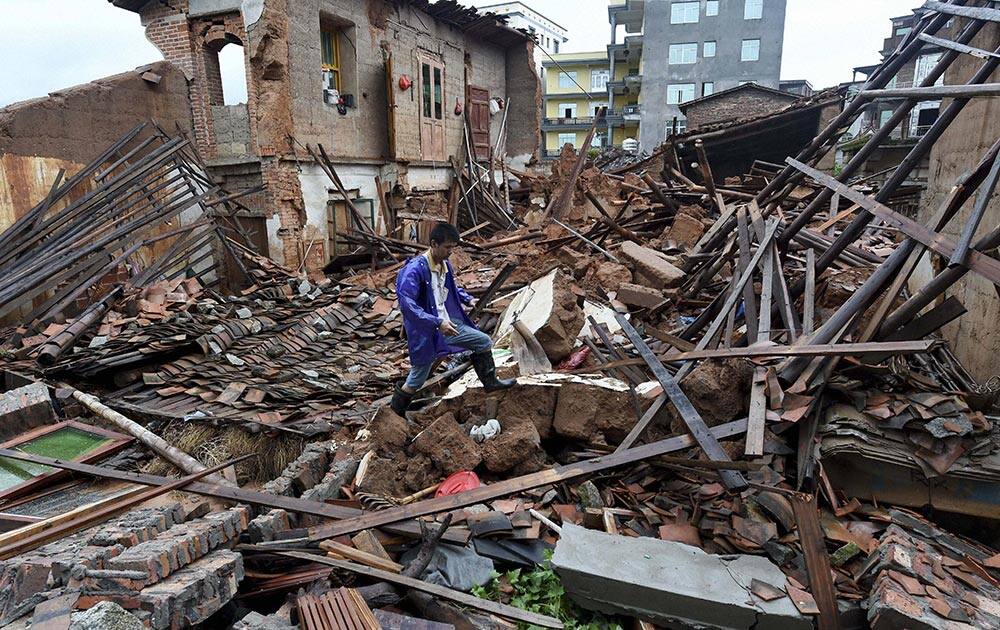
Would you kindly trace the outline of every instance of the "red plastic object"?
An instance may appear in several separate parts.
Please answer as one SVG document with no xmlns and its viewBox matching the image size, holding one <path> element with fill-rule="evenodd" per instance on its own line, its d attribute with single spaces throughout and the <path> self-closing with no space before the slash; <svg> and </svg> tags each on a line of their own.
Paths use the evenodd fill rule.
<svg viewBox="0 0 1000 630">
<path fill-rule="evenodd" d="M 399 86 L 401 90 L 405 91 L 409 89 L 412 85 L 412 81 L 408 75 L 404 74 L 399 77 Z"/>
<path fill-rule="evenodd" d="M 456 494 L 479 487 L 481 483 L 478 477 L 474 472 L 468 471 L 460 471 L 451 475 L 442 482 L 435 493 L 435 497 L 441 497 Z"/>
</svg>

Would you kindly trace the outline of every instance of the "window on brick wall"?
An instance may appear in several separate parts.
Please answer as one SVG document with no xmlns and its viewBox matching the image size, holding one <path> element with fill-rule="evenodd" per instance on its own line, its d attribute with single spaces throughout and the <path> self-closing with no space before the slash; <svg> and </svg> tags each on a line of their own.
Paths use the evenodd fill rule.
<svg viewBox="0 0 1000 630">
<path fill-rule="evenodd" d="M 324 100 L 327 104 L 334 105 L 342 98 L 348 102 L 357 92 L 357 58 L 355 44 L 355 29 L 353 24 L 345 20 L 324 15 L 320 19 L 320 57 L 322 77 L 322 85 Z"/>
<path fill-rule="evenodd" d="M 337 29 L 333 28 L 328 28 L 321 31 L 322 61 L 322 66 L 324 74 L 325 89 L 331 90 L 335 90 L 339 93 L 342 87 L 342 77 L 340 59 L 340 52 L 339 33 Z"/>
<path fill-rule="evenodd" d="M 243 47 L 237 44 L 230 44 L 223 47 L 218 54 L 218 60 L 223 97 L 223 104 L 228 105 L 247 104 L 247 90 L 246 67 Z"/>
</svg>

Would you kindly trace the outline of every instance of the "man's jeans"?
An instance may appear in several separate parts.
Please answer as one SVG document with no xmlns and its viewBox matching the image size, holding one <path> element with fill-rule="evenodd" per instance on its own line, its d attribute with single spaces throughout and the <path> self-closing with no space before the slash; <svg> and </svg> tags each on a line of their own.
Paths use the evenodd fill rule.
<svg viewBox="0 0 1000 630">
<path fill-rule="evenodd" d="M 455 336 L 444 336 L 449 345 L 463 348 L 475 352 L 488 350 L 493 346 L 489 335 L 475 328 L 456 322 L 452 322 L 459 334 Z M 427 379 L 434 365 L 434 361 L 425 365 L 413 365 L 403 386 L 412 391 L 418 390 Z"/>
</svg>

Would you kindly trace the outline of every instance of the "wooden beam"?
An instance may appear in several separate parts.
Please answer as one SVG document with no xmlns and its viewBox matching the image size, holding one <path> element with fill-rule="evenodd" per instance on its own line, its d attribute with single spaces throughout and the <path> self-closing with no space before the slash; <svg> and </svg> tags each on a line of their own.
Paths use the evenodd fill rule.
<svg viewBox="0 0 1000 630">
<path fill-rule="evenodd" d="M 789 497 L 792 505 L 810 584 L 810 589 L 819 609 L 819 630 L 840 630 L 840 621 L 835 590 L 831 575 L 832 571 L 819 518 L 819 512 L 816 502 L 815 496 L 792 493 Z"/>
<path fill-rule="evenodd" d="M 788 346 L 782 345 L 757 345 L 746 347 L 722 348 L 669 354 L 659 357 L 661 361 L 669 363 L 696 360 L 738 358 L 764 358 L 834 356 L 853 356 L 909 354 L 928 352 L 939 342 L 924 339 L 912 341 L 892 341 L 857 343 L 805 345 Z M 605 363 L 600 368 L 609 370 L 636 365 L 644 365 L 645 361 L 639 357 Z M 567 373 L 578 374 L 592 373 L 594 368 L 581 368 Z"/>
<path fill-rule="evenodd" d="M 632 343 L 635 349 L 645 361 L 655 376 L 702 450 L 714 461 L 730 461 L 728 454 L 723 450 L 701 417 L 674 378 L 657 358 L 635 329 L 621 313 L 615 313 L 616 318 L 623 331 Z M 746 481 L 737 471 L 725 470 L 719 473 L 723 483 L 729 490 L 740 490 L 746 487 Z M 739 291 L 733 290 L 733 296 L 737 295 Z"/>
<path fill-rule="evenodd" d="M 933 45 L 970 55 L 981 59 L 1000 58 L 1000 55 L 950 40 L 930 35 L 926 33 L 920 33 L 917 37 L 922 41 L 929 43 Z"/>
<path fill-rule="evenodd" d="M 543 627 L 560 629 L 564 627 L 558 619 L 530 612 L 511 606 L 487 600 L 417 579 L 358 564 L 309 553 L 290 551 L 272 553 L 305 561 L 323 564 L 430 594 L 435 597 L 445 599 L 505 618 Z"/>
<path fill-rule="evenodd" d="M 546 485 L 563 482 L 688 448 L 696 443 L 690 435 L 680 435 L 590 460 L 556 467 L 469 490 L 458 494 L 423 500 L 412 504 L 369 513 L 334 523 L 320 525 L 310 529 L 309 539 L 317 541 L 427 515 L 445 512 Z M 745 432 L 746 420 L 740 420 L 711 428 L 714 437 L 719 439 Z"/>
<path fill-rule="evenodd" d="M 1000 22 L 1000 10 L 989 8 L 961 6 L 935 0 L 928 0 L 923 6 L 923 8 L 945 14 L 987 21 Z"/>
<path fill-rule="evenodd" d="M 992 97 L 1000 96 L 1000 82 L 974 85 L 947 85 L 927 87 L 866 90 L 860 93 L 860 98 L 869 100 L 882 99 L 897 99 L 904 98 L 924 101 L 939 100 L 943 98 L 959 98 Z"/>
<path fill-rule="evenodd" d="M 625 438 L 613 452 L 621 452 L 630 448 L 641 435 L 644 430 L 660 410 L 667 400 L 666 394 L 660 394 L 650 406 Z"/>
<path fill-rule="evenodd" d="M 898 228 L 910 238 L 931 249 L 946 258 L 950 258 L 955 250 L 955 242 L 948 237 L 934 231 L 898 213 L 858 191 L 845 185 L 831 177 L 792 158 L 786 158 L 788 163 L 818 182 L 859 204 L 869 212 L 883 219 L 887 224 Z M 996 285 L 1000 285 L 1000 261 L 974 250 L 969 250 L 965 266 L 986 278 Z"/>
</svg>

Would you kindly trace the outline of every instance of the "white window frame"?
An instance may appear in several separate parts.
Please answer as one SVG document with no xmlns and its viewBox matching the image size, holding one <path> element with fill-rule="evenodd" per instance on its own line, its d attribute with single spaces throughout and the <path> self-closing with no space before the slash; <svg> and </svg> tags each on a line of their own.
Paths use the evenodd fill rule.
<svg viewBox="0 0 1000 630">
<path fill-rule="evenodd" d="M 573 71 L 566 72 L 561 70 L 558 74 L 557 84 L 560 89 L 576 88 L 577 72 Z"/>
<path fill-rule="evenodd" d="M 715 84 L 714 80 L 709 82 L 703 82 L 702 87 L 702 97 L 709 96 L 715 93 Z"/>
<path fill-rule="evenodd" d="M 714 58 L 717 53 L 717 41 L 712 40 L 703 42 L 703 58 Z"/>
<path fill-rule="evenodd" d="M 677 131 L 678 135 L 685 133 L 687 129 L 687 125 L 686 118 L 679 118 L 677 122 Z M 665 135 L 668 139 L 673 133 L 673 120 L 666 122 L 666 131 Z"/>
<path fill-rule="evenodd" d="M 740 61 L 743 62 L 752 62 L 759 61 L 760 55 L 761 39 L 742 39 Z"/>
<path fill-rule="evenodd" d="M 565 113 L 566 109 L 571 109 L 573 114 L 567 118 L 571 118 L 577 118 L 577 104 L 574 102 L 569 102 L 567 103 L 559 103 L 558 108 L 558 118 L 562 119 L 566 119 Z"/>
<path fill-rule="evenodd" d="M 694 99 L 696 84 L 692 83 L 669 84 L 667 87 L 667 104 L 677 105 L 682 104 Z"/>
<path fill-rule="evenodd" d="M 744 19 L 749 20 L 762 19 L 763 13 L 763 4 L 764 0 L 744 0 Z"/>
<path fill-rule="evenodd" d="M 695 41 L 694 43 L 688 43 L 670 44 L 668 48 L 668 64 L 675 65 L 686 65 L 695 64 L 698 59 L 698 45 Z"/>
<path fill-rule="evenodd" d="M 607 84 L 610 80 L 610 70 L 606 69 L 593 69 L 591 72 L 591 76 L 590 80 L 591 84 L 591 90 L 607 91 Z"/>
<path fill-rule="evenodd" d="M 687 24 L 698 23 L 700 16 L 700 0 L 688 1 L 676 1 L 671 3 L 670 8 L 670 24 Z"/>
<path fill-rule="evenodd" d="M 576 149 L 577 137 L 577 133 L 558 133 L 558 149 L 562 149 L 563 146 L 568 143 L 572 145 Z"/>
<path fill-rule="evenodd" d="M 705 15 L 708 17 L 718 16 L 719 12 L 719 0 L 706 0 L 706 11 Z"/>
</svg>

